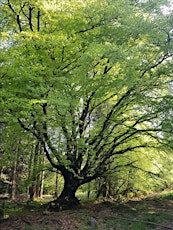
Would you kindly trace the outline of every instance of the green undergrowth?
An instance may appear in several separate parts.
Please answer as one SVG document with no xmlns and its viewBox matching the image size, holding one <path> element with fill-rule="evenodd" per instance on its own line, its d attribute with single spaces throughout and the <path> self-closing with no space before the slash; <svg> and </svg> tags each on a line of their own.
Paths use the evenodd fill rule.
<svg viewBox="0 0 173 230">
<path fill-rule="evenodd" d="M 22 203 L 12 202 L 7 202 L 3 203 L 3 206 L 1 202 L 0 204 L 0 208 L 1 207 L 0 209 L 4 209 L 3 210 L 3 212 L 5 216 L 13 216 L 24 215 L 31 211 L 31 210 L 34 211 L 44 209 L 43 205 L 45 204 L 44 202 L 36 201 L 31 201 Z"/>
<path fill-rule="evenodd" d="M 121 213 L 123 214 L 116 217 L 110 217 L 104 218 L 105 229 L 115 229 L 128 230 L 126 229 L 133 230 L 141 230 L 156 229 L 156 227 L 160 226 L 161 228 L 163 222 L 170 219 L 172 217 L 168 215 L 170 214 L 159 213 L 161 214 L 152 214 L 143 212 L 142 215 L 139 211 L 135 212 L 135 215 L 131 215 L 130 213 Z"/>
<path fill-rule="evenodd" d="M 77 219 L 81 224 L 80 230 L 90 230 L 94 228 L 88 223 L 89 218 L 92 217 L 96 220 L 97 226 L 96 224 L 95 229 L 102 230 L 108 230 L 112 229 L 121 230 L 145 230 L 164 229 L 168 224 L 169 226 L 172 224 L 173 214 L 173 192 L 165 192 L 158 195 L 154 196 L 138 201 L 130 201 L 125 203 L 119 204 L 115 202 L 96 201 L 84 199 L 84 201 L 81 200 L 81 207 L 74 209 L 75 215 L 73 218 Z M 3 212 L 4 216 L 27 216 L 28 214 L 35 213 L 43 213 L 46 208 L 47 201 L 41 200 L 37 200 L 20 204 L 10 203 L 3 204 Z M 63 211 L 63 215 L 69 217 L 70 213 L 73 213 L 73 210 L 67 210 Z M 33 226 L 27 226 L 27 230 L 34 230 Z M 1 207 L 2 210 L 2 204 Z"/>
<path fill-rule="evenodd" d="M 171 202 L 173 199 L 173 192 L 164 192 L 151 198 L 147 198 L 139 201 L 130 201 L 122 204 L 118 204 L 106 202 L 102 203 L 102 209 L 110 208 L 114 216 L 109 216 L 103 217 L 101 228 L 99 224 L 95 229 L 103 229 L 108 230 L 112 229 L 121 230 L 143 230 L 166 229 L 171 229 L 169 226 L 171 225 L 173 216 L 173 202 Z M 84 226 L 79 230 L 90 230 L 94 228 L 88 226 Z M 168 204 L 171 204 L 170 208 Z"/>
<path fill-rule="evenodd" d="M 173 200 L 173 191 L 164 191 L 160 193 L 153 198 L 155 200 L 162 200 L 166 199 Z"/>
</svg>

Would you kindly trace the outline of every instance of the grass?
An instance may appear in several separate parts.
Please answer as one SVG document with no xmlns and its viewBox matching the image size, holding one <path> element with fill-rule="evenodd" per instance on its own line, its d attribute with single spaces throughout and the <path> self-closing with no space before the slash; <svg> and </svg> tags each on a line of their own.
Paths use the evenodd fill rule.
<svg viewBox="0 0 173 230">
<path fill-rule="evenodd" d="M 140 202 L 136 202 L 136 207 L 135 209 L 131 202 L 126 204 L 122 204 L 117 207 L 112 208 L 119 214 L 117 216 L 113 217 L 108 217 L 104 218 L 105 230 L 111 229 L 132 230 L 149 230 L 156 229 L 156 227 L 161 227 L 165 221 L 170 220 L 172 219 L 173 213 L 172 214 L 168 213 L 163 210 L 157 209 L 159 204 L 155 207 L 154 206 L 151 212 L 150 206 L 152 202 L 151 200 L 151 203 L 147 201 L 144 201 Z M 169 199 L 167 198 L 165 197 L 165 199 Z M 160 205 L 162 206 L 161 202 Z M 156 201 L 159 202 L 159 200 Z"/>
<path fill-rule="evenodd" d="M 172 229 L 169 223 L 172 222 L 173 212 L 173 202 L 171 202 L 173 199 L 173 192 L 167 192 L 169 193 L 164 193 L 157 196 L 153 198 L 140 201 L 130 202 L 118 205 L 114 203 L 103 203 L 104 207 L 110 208 L 116 216 L 110 216 L 104 217 L 102 223 L 104 227 L 102 228 L 98 227 L 97 229 L 114 230 L 112 229 L 121 230 L 146 230 L 151 229 L 149 230 L 160 229 Z M 79 230 L 88 230 L 93 229 L 88 226 L 84 226 Z"/>
<path fill-rule="evenodd" d="M 166 199 L 173 200 L 173 191 L 163 191 L 163 192 L 157 195 L 157 197 L 156 195 L 154 199 L 157 200 L 162 200 Z"/>
</svg>

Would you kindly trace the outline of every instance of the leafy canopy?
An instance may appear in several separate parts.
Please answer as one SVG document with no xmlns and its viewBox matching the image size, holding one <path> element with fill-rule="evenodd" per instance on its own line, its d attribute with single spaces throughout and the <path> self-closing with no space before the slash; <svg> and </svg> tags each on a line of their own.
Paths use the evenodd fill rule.
<svg viewBox="0 0 173 230">
<path fill-rule="evenodd" d="M 170 109 L 172 98 L 170 89 L 172 82 L 172 56 L 171 17 L 166 17 L 162 12 L 158 1 L 141 2 L 120 0 L 114 1 L 110 0 L 100 1 L 96 0 L 88 1 L 25 1 L 4 0 L 2 4 L 1 15 L 3 14 L 2 31 L 1 39 L 2 43 L 2 76 L 0 81 L 1 89 L 1 109 L 5 115 L 4 122 L 12 119 L 41 142 L 45 152 L 52 166 L 61 171 L 66 180 L 69 176 L 75 179 L 77 187 L 102 175 L 117 155 L 137 151 L 142 148 L 159 147 L 164 141 L 163 137 L 165 133 L 172 133 L 170 126 L 164 125 L 167 117 L 166 113 L 170 114 L 169 121 L 173 118 Z"/>
</svg>

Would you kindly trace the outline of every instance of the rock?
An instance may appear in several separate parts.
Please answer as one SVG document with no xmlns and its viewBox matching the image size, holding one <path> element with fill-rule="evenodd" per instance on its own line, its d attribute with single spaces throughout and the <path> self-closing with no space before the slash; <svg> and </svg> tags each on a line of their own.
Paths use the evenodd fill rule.
<svg viewBox="0 0 173 230">
<path fill-rule="evenodd" d="M 43 215 L 49 215 L 51 212 L 47 210 L 45 210 L 44 212 L 43 210 Z"/>
<path fill-rule="evenodd" d="M 88 223 L 91 227 L 96 228 L 97 226 L 97 222 L 95 218 L 94 217 L 90 217 Z"/>
</svg>

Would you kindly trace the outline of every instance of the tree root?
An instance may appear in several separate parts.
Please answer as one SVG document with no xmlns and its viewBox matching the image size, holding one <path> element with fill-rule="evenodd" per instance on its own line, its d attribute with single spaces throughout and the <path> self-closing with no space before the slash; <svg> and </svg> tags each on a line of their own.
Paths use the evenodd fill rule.
<svg viewBox="0 0 173 230">
<path fill-rule="evenodd" d="M 54 211 L 69 210 L 75 208 L 80 205 L 79 200 L 76 198 L 69 199 L 65 198 L 57 198 L 56 200 L 49 202 L 47 207 L 49 211 Z"/>
</svg>

